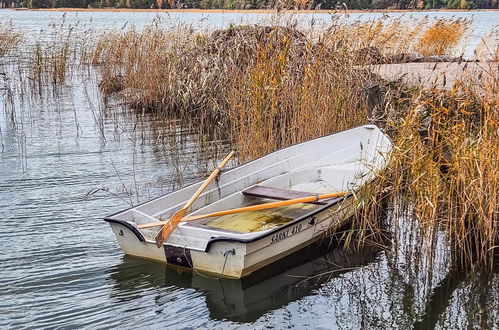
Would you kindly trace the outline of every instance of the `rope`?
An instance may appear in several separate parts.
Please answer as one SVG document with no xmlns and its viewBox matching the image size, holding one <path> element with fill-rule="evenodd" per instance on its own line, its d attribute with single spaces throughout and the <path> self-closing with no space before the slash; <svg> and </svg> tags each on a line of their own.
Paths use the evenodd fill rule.
<svg viewBox="0 0 499 330">
<path fill-rule="evenodd" d="M 207 278 L 213 280 L 220 280 L 220 278 L 218 277 L 213 277 L 205 275 L 199 272 L 194 268 L 186 254 L 186 248 L 187 247 L 183 246 L 183 250 L 184 256 L 194 273 L 202 277 Z"/>
<path fill-rule="evenodd" d="M 222 173 L 222 169 L 221 167 L 217 167 L 218 171 L 219 171 L 215 177 L 215 180 L 217 187 L 219 195 L 220 197 L 221 195 L 221 189 L 219 185 L 220 178 Z"/>
<path fill-rule="evenodd" d="M 214 280 L 219 280 L 222 278 L 218 277 L 213 277 L 205 275 L 199 272 L 194 268 L 186 254 L 186 246 L 183 246 L 183 252 L 184 256 L 194 273 L 202 277 Z M 235 255 L 235 250 L 234 248 L 230 250 L 227 250 L 223 255 L 225 258 L 223 268 L 221 273 L 223 276 L 225 268 L 226 264 L 229 254 Z"/>
</svg>

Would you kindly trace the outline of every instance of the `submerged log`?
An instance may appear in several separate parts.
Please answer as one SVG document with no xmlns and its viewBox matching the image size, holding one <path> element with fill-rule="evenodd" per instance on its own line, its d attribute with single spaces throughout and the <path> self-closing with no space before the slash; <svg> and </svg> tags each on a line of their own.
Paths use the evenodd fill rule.
<svg viewBox="0 0 499 330">
<path fill-rule="evenodd" d="M 391 64 L 400 63 L 411 63 L 422 62 L 424 61 L 424 57 L 420 53 L 414 52 L 411 52 L 407 53 L 401 53 L 393 55 L 387 59 L 386 63 L 393 63 Z"/>
<path fill-rule="evenodd" d="M 444 55 L 432 55 L 424 58 L 424 62 L 462 62 L 463 60 L 464 59 L 460 56 Z"/>
</svg>

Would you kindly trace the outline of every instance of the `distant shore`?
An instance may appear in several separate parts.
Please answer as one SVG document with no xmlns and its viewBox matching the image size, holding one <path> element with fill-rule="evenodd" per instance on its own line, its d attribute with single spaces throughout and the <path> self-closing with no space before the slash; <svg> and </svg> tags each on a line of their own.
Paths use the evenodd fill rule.
<svg viewBox="0 0 499 330">
<path fill-rule="evenodd" d="M 464 12 L 487 11 L 499 11 L 499 9 L 478 9 L 470 10 L 448 9 L 416 10 L 411 10 L 407 9 L 403 10 L 399 9 L 369 10 L 334 10 L 330 9 L 326 10 L 288 10 L 278 11 L 274 9 L 249 9 L 245 10 L 241 9 L 232 10 L 228 9 L 152 9 L 111 8 L 41 8 L 37 9 L 25 8 L 16 8 L 13 10 L 28 11 L 45 11 L 68 12 L 148 12 L 183 13 L 279 13 L 289 13 L 293 14 L 298 13 L 336 13 L 340 14 L 349 13 L 403 13 L 426 12 Z"/>
</svg>

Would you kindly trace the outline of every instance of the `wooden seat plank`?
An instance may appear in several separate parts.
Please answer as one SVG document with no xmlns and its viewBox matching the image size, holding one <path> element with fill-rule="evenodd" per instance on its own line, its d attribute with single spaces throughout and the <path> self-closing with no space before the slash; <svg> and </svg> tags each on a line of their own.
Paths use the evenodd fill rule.
<svg viewBox="0 0 499 330">
<path fill-rule="evenodd" d="M 278 188 L 256 185 L 242 191 L 243 195 L 248 196 L 281 200 L 288 200 L 316 195 L 316 193 L 305 192 Z M 311 202 L 312 204 L 325 205 L 331 201 L 329 200 L 319 200 L 321 201 Z"/>
</svg>

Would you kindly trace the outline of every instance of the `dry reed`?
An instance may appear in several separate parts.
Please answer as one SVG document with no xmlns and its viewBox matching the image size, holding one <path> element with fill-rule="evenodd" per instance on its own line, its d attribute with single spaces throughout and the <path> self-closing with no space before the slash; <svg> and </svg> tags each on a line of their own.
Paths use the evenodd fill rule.
<svg viewBox="0 0 499 330">
<path fill-rule="evenodd" d="M 492 78 L 465 84 L 459 80 L 450 91 L 417 89 L 406 99 L 392 99 L 390 107 L 399 114 L 397 122 L 391 120 L 385 123 L 392 136 L 395 145 L 389 170 L 380 177 L 381 183 L 377 188 L 378 192 L 389 187 L 389 200 L 396 201 L 402 196 L 410 203 L 412 212 L 420 220 L 421 228 L 429 233 L 430 238 L 438 228 L 445 228 L 451 242 L 454 264 L 459 267 L 478 265 L 491 267 L 495 264 L 499 239 L 499 101 L 497 94 L 499 87 L 499 79 L 491 74 Z"/>
<path fill-rule="evenodd" d="M 440 19 L 425 30 L 415 48 L 415 50 L 425 56 L 434 55 L 440 55 L 447 54 L 455 50 L 463 36 L 466 32 L 470 24 L 470 20 L 451 20 L 451 21 Z"/>
<path fill-rule="evenodd" d="M 0 56 L 4 56 L 11 50 L 18 45 L 19 45 L 22 40 L 22 33 L 16 32 L 11 23 L 0 23 Z"/>
<path fill-rule="evenodd" d="M 311 38 L 312 33 L 304 33 L 290 27 L 248 26 L 235 27 L 210 33 L 199 34 L 188 27 L 181 26 L 175 29 L 166 30 L 155 23 L 142 30 L 112 31 L 100 36 L 93 53 L 88 55 L 88 61 L 99 65 L 101 76 L 100 89 L 107 95 L 118 93 L 135 109 L 162 113 L 167 116 L 196 117 L 207 125 L 219 124 L 230 129 L 228 136 L 244 159 L 250 159 L 294 143 L 357 125 L 365 120 L 365 105 L 362 87 L 376 82 L 377 78 L 366 70 L 356 67 L 363 49 L 375 47 L 381 56 L 410 51 L 423 42 L 440 51 L 441 39 L 426 36 L 440 33 L 444 39 L 459 40 L 458 31 L 462 37 L 470 21 L 464 20 L 440 21 L 424 30 L 427 20 L 415 20 L 411 28 L 400 20 L 390 21 L 379 20 L 366 22 L 338 23 Z M 449 44 L 441 51 L 450 52 L 455 44 Z"/>
</svg>

